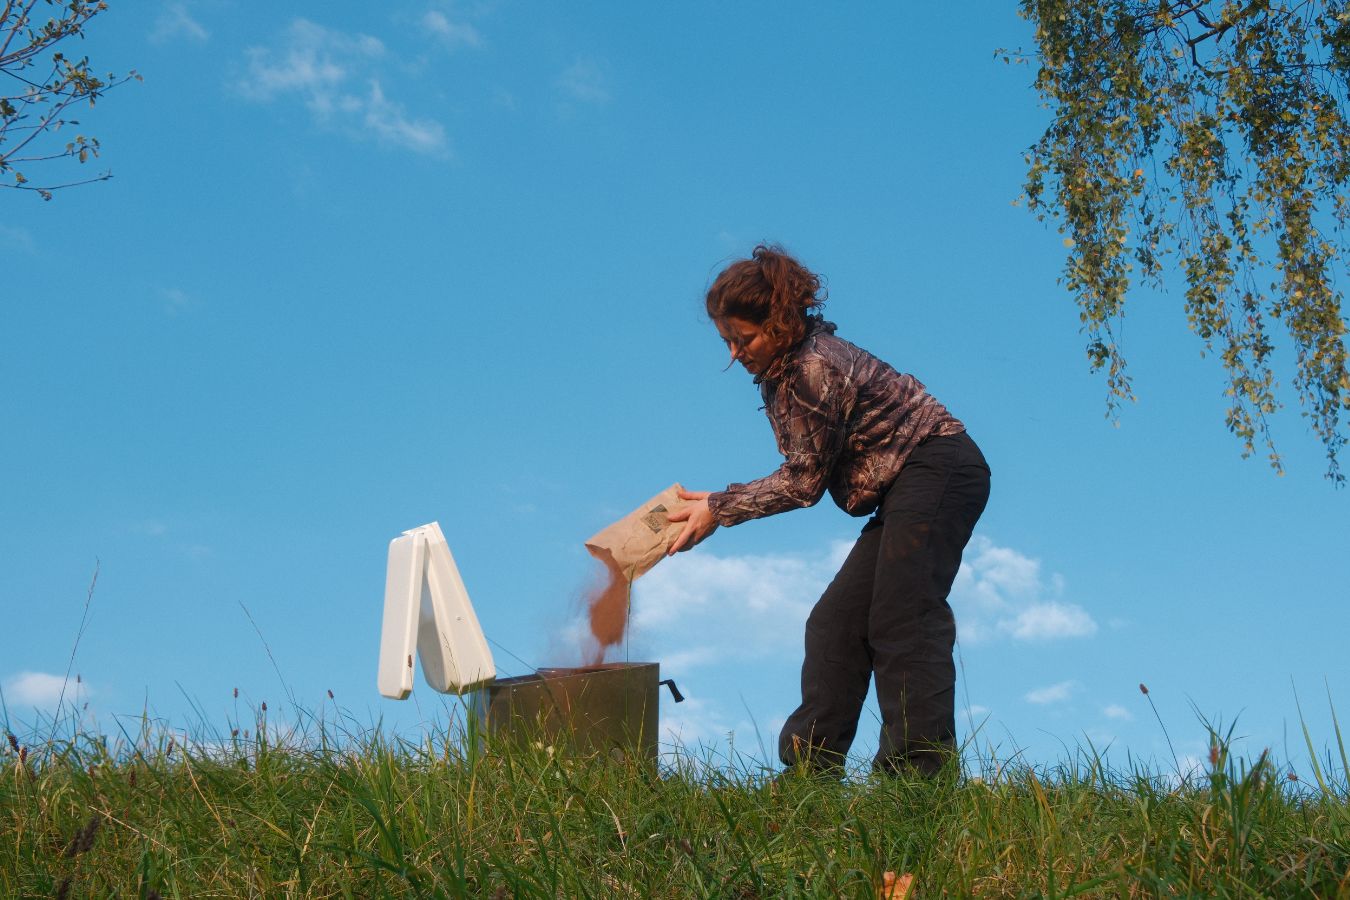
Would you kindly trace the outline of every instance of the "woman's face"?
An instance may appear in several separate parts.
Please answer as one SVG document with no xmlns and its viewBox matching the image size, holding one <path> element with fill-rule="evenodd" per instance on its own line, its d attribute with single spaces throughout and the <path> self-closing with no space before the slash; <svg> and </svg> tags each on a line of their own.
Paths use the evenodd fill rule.
<svg viewBox="0 0 1350 900">
<path fill-rule="evenodd" d="M 716 329 L 729 348 L 733 361 L 739 361 L 747 372 L 758 375 L 764 372 L 777 354 L 777 349 L 761 325 L 736 317 L 729 316 L 714 320 Z"/>
</svg>

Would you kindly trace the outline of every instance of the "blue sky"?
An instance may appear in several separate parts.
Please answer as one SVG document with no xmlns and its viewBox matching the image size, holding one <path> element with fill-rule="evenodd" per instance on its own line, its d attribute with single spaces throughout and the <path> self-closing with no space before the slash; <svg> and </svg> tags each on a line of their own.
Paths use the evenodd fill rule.
<svg viewBox="0 0 1350 900">
<path fill-rule="evenodd" d="M 1089 374 L 1073 301 L 1058 284 L 1062 237 L 1017 206 L 1026 150 L 1046 123 L 1025 67 L 1005 66 L 993 51 L 1030 41 L 1011 1 L 962 8 L 778 4 L 347 3 L 269 6 L 206 0 L 116 5 L 94 22 L 84 46 L 100 70 L 139 69 L 145 82 L 121 87 L 84 118 L 115 178 L 43 202 L 25 194 L 0 196 L 1 332 L 0 599 L 9 625 L 0 641 L 0 679 L 13 728 L 49 711 L 70 657 L 96 560 L 100 573 L 74 666 L 89 713 L 102 729 L 145 710 L 176 730 L 219 725 L 241 704 L 335 701 L 359 721 L 413 733 L 449 707 L 423 686 L 405 703 L 380 700 L 375 686 L 386 545 L 405 528 L 441 523 L 504 675 L 575 660 L 576 606 L 591 569 L 581 541 L 670 482 L 707 490 L 767 473 L 779 460 L 750 377 L 732 369 L 700 303 L 718 269 L 765 239 L 779 241 L 826 277 L 839 333 L 916 376 L 967 425 L 994 469 L 993 494 L 952 596 L 961 632 L 960 731 L 1002 754 L 1049 762 L 1086 743 L 1172 766 L 1166 737 L 1137 686 L 1147 682 L 1180 757 L 1205 755 L 1204 715 L 1300 767 L 1306 763 L 1294 693 L 1319 744 L 1332 736 L 1326 695 L 1346 706 L 1350 680 L 1341 661 L 1350 568 L 1347 496 L 1324 480 L 1320 448 L 1296 410 L 1276 417 L 1286 476 L 1248 459 L 1223 428 L 1222 372 L 1186 329 L 1178 295 L 1134 294 L 1124 336 L 1139 402 L 1107 422 L 1102 379 Z M 662 707 L 669 735 L 757 754 L 795 704 L 803 617 L 861 524 L 825 502 L 814 508 L 720 531 L 695 551 L 660 565 L 636 586 L 629 659 L 657 659 L 691 699 Z M 870 719 L 856 749 L 876 745 Z"/>
</svg>

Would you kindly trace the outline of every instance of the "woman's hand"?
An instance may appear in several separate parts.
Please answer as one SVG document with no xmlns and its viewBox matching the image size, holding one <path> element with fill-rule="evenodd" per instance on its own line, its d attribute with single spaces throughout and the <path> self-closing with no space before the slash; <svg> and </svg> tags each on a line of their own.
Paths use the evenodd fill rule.
<svg viewBox="0 0 1350 900">
<path fill-rule="evenodd" d="M 668 551 L 668 555 L 692 548 L 710 535 L 719 526 L 710 509 L 707 500 L 710 492 L 687 491 L 682 489 L 678 493 L 681 500 L 693 501 L 679 511 L 670 514 L 668 520 L 674 522 L 685 522 L 685 526 Z"/>
</svg>

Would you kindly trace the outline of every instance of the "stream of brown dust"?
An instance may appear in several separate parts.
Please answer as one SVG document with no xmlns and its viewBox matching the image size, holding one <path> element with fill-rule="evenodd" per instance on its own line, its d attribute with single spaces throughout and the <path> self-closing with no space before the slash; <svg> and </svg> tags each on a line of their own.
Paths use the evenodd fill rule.
<svg viewBox="0 0 1350 900">
<path fill-rule="evenodd" d="M 589 552 L 603 565 L 603 579 L 597 581 L 585 597 L 591 633 L 595 644 L 585 650 L 584 665 L 591 666 L 602 663 L 609 648 L 621 644 L 628 624 L 631 583 L 608 550 L 588 547 Z"/>
</svg>

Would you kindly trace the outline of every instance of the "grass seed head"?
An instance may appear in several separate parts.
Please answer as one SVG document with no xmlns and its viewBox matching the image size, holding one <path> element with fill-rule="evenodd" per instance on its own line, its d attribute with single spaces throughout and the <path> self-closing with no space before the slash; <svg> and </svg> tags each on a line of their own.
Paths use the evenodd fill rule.
<svg viewBox="0 0 1350 900">
<path fill-rule="evenodd" d="M 72 858 L 87 852 L 92 849 L 96 835 L 102 821 L 101 816 L 96 813 L 89 820 L 71 839 L 63 854 L 65 858 Z"/>
</svg>

